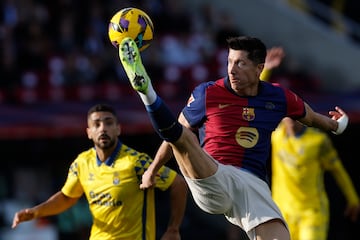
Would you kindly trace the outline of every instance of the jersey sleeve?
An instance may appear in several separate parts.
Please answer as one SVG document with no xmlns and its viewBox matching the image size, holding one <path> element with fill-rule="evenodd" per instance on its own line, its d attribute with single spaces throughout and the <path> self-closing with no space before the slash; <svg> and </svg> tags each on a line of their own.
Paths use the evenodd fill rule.
<svg viewBox="0 0 360 240">
<path fill-rule="evenodd" d="M 304 117 L 306 113 L 305 110 L 305 105 L 303 100 L 302 99 L 302 98 L 292 91 L 288 89 L 284 88 L 287 104 L 287 116 L 290 117 L 294 119 L 298 119 Z"/>
<path fill-rule="evenodd" d="M 193 91 L 187 102 L 187 105 L 183 108 L 182 112 L 189 123 L 191 127 L 197 127 L 201 125 L 205 118 L 206 111 L 205 102 L 206 93 L 206 89 L 209 83 L 203 83 L 199 85 L 193 90 Z"/>
<path fill-rule="evenodd" d="M 173 170 L 168 167 L 164 166 L 163 165 L 160 169 L 156 178 L 156 187 L 163 191 L 169 188 L 173 182 L 177 174 L 177 172 Z"/>
<path fill-rule="evenodd" d="M 260 78 L 262 81 L 266 81 L 268 82 L 270 78 L 272 71 L 272 70 L 264 68 L 261 74 L 260 73 Z"/>
<path fill-rule="evenodd" d="M 158 188 L 163 191 L 167 189 L 173 182 L 177 174 L 177 172 L 165 166 L 162 166 L 159 170 L 157 175 L 155 181 L 156 182 L 155 187 Z M 135 166 L 137 176 L 139 180 L 140 182 L 142 177 L 144 173 L 148 168 L 153 161 L 153 160 L 148 154 L 142 153 L 138 156 L 136 163 L 135 162 L 136 168 Z"/>
<path fill-rule="evenodd" d="M 66 196 L 75 198 L 80 197 L 83 193 L 83 189 L 80 183 L 79 176 L 79 171 L 80 169 L 77 160 L 75 160 L 71 165 L 69 168 L 68 175 L 65 183 L 61 190 L 63 194 L 67 195 Z"/>
</svg>

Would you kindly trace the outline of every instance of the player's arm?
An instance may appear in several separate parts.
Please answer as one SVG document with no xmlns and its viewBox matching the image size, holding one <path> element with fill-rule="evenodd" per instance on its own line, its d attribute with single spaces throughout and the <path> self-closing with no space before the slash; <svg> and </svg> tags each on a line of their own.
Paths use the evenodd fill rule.
<svg viewBox="0 0 360 240">
<path fill-rule="evenodd" d="M 185 213 L 187 198 L 188 190 L 187 185 L 184 179 L 181 175 L 177 174 L 170 188 L 170 217 L 167 229 L 163 236 L 162 236 L 161 240 L 180 240 L 180 227 Z"/>
<path fill-rule="evenodd" d="M 345 211 L 345 215 L 351 219 L 352 221 L 356 221 L 358 216 L 360 212 L 360 204 L 359 197 L 352 182 L 350 177 L 344 167 L 339 158 L 332 166 L 329 170 L 332 174 L 338 185 L 345 197 L 347 201 L 347 206 Z"/>
<path fill-rule="evenodd" d="M 66 210 L 72 206 L 77 202 L 79 198 L 72 198 L 68 197 L 60 191 L 53 195 L 46 201 L 38 205 L 31 208 L 24 209 L 16 212 L 13 219 L 12 228 L 14 228 L 20 223 L 25 221 L 29 221 L 34 219 L 58 214 Z"/>
<path fill-rule="evenodd" d="M 272 68 L 273 69 L 277 67 L 281 64 L 282 60 L 285 56 L 285 53 L 283 48 L 281 47 L 273 47 L 269 49 L 268 48 L 265 61 L 264 68 L 260 76 L 260 79 L 264 81 L 269 81 L 272 72 Z"/>
<path fill-rule="evenodd" d="M 163 141 L 158 150 L 155 156 L 153 161 L 148 168 L 144 173 L 142 177 L 142 183 L 140 184 L 140 188 L 143 189 L 147 188 L 152 187 L 155 185 L 155 181 L 157 173 L 161 167 L 165 165 L 173 156 L 173 154 L 172 149 L 169 143 L 165 141 Z M 182 113 L 179 116 L 178 120 L 184 127 L 191 128 L 190 125 Z"/>
<path fill-rule="evenodd" d="M 330 117 L 321 114 L 314 111 L 313 110 L 308 104 L 304 102 L 306 114 L 303 118 L 298 119 L 299 121 L 308 126 L 316 127 L 325 131 L 332 132 L 335 134 L 341 134 L 346 128 L 348 124 L 348 117 L 346 113 L 340 108 L 336 106 L 334 111 L 329 111 L 329 113 Z"/>
<path fill-rule="evenodd" d="M 158 150 L 155 156 L 153 161 L 148 168 L 144 173 L 142 176 L 142 181 L 139 188 L 144 189 L 156 186 L 155 185 L 155 182 L 156 176 L 160 168 L 164 165 L 172 158 L 173 154 L 170 144 L 165 141 L 163 141 Z"/>
</svg>

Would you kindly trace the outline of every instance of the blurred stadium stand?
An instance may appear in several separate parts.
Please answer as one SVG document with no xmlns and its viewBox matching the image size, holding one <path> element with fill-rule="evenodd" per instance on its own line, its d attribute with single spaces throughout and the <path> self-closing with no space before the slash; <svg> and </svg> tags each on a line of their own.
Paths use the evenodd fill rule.
<svg viewBox="0 0 360 240">
<path fill-rule="evenodd" d="M 343 107 L 350 115 L 349 129 L 342 135 L 332 137 L 356 186 L 360 186 L 357 169 L 352 168 L 357 144 L 356 140 L 360 133 L 360 74 L 358 61 L 360 56 L 358 19 L 351 20 L 342 13 L 341 18 L 345 27 L 340 31 L 333 27 L 331 19 L 326 17 L 334 10 L 317 1 L 296 1 L 240 0 L 229 0 L 225 1 L 207 0 L 164 1 L 160 0 L 136 1 L 80 1 L 4 1 L 0 3 L 1 14 L 0 23 L 0 147 L 4 157 L 0 177 L 0 202 L 11 200 L 13 204 L 23 204 L 24 198 L 30 204 L 44 200 L 62 185 L 69 165 L 78 152 L 91 146 L 85 134 L 87 109 L 95 103 L 106 102 L 116 106 L 122 126 L 123 141 L 131 146 L 153 155 L 160 141 L 154 133 L 142 104 L 131 88 L 117 59 L 117 52 L 107 39 L 107 22 L 114 12 L 122 7 L 137 6 L 147 11 L 154 21 L 155 37 L 151 47 L 143 52 L 143 59 L 156 88 L 176 114 L 180 111 L 193 87 L 203 81 L 214 80 L 226 74 L 226 49 L 224 52 L 224 39 L 227 35 L 244 34 L 258 36 L 269 46 L 281 45 L 285 48 L 287 56 L 282 66 L 274 71 L 271 81 L 280 82 L 297 92 L 318 111 L 325 113 L 336 105 Z M 210 216 L 200 211 L 190 199 L 189 208 L 184 224 L 183 239 L 227 240 L 226 223 L 222 217 Z M 329 193 L 332 203 L 332 219 L 329 240 L 349 239 L 353 236 L 358 236 L 359 221 L 354 224 L 344 221 L 340 207 L 344 204 L 332 181 L 328 180 Z M 19 172 L 23 174 L 23 169 L 38 176 L 48 173 L 31 197 L 17 194 L 34 182 L 28 180 L 19 184 Z M 0 239 L 9 239 L 9 219 L 19 205 L 5 205 L 9 207 L 0 208 Z M 53 224 L 64 234 L 53 239 L 86 239 L 86 224 L 76 229 L 81 236 L 68 238 L 72 233 L 66 232 L 67 226 L 60 223 L 66 216 L 59 218 L 50 218 L 49 233 Z M 310 3 L 304 8 L 297 6 L 294 2 Z M 36 222 L 29 225 L 33 230 L 38 226 Z M 160 204 L 167 204 L 160 196 Z M 75 209 L 73 214 L 77 215 L 79 209 Z M 38 177 L 28 177 L 34 181 Z"/>
</svg>

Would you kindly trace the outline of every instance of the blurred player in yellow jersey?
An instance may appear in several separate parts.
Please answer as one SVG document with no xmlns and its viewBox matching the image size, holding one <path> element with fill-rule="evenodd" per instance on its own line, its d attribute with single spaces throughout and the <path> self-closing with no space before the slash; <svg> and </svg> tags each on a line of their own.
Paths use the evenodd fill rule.
<svg viewBox="0 0 360 240">
<path fill-rule="evenodd" d="M 88 138 L 93 141 L 94 147 L 79 154 L 70 166 L 67 179 L 63 187 L 46 201 L 34 207 L 21 210 L 15 214 L 12 227 L 15 228 L 19 223 L 37 218 L 58 214 L 66 210 L 75 204 L 84 193 L 86 196 L 93 219 L 93 223 L 90 235 L 91 240 L 156 240 L 155 211 L 155 203 L 154 188 L 141 191 L 140 186 L 142 175 L 152 160 L 147 154 L 139 152 L 125 145 L 119 140 L 120 126 L 115 110 L 111 106 L 99 104 L 92 107 L 88 112 L 87 119 L 88 123 L 87 132 Z M 185 212 L 187 193 L 187 186 L 182 176 L 164 165 L 158 172 L 157 179 L 155 187 L 163 190 L 170 189 L 170 219 L 166 231 L 162 236 L 161 240 L 181 240 L 179 229 Z"/>
<path fill-rule="evenodd" d="M 336 150 L 327 134 L 317 129 L 307 127 L 296 121 L 289 118 L 284 118 L 272 135 L 272 194 L 275 201 L 278 205 L 289 227 L 291 240 L 326 240 L 328 231 L 329 221 L 329 204 L 324 185 L 324 172 L 327 171 L 331 172 L 340 188 L 346 198 L 347 202 L 345 213 L 351 220 L 355 221 L 360 211 L 360 207 L 359 198 L 349 176 L 344 168 Z M 265 64 L 264 70 L 261 75 L 261 79 L 267 81 L 271 74 L 271 70 L 279 65 L 285 55 L 281 46 L 269 49 Z"/>
<path fill-rule="evenodd" d="M 289 118 L 284 118 L 278 127 L 273 133 L 272 138 L 272 190 L 273 198 L 280 208 L 288 224 L 290 230 L 290 234 L 293 240 L 326 240 L 328 231 L 329 221 L 329 204 L 324 185 L 324 171 L 330 171 L 340 188 L 346 198 L 347 202 L 345 213 L 351 220 L 356 221 L 358 215 L 360 210 L 359 198 L 349 176 L 344 168 L 336 150 L 327 134 L 317 129 L 307 127 L 296 121 Z"/>
</svg>

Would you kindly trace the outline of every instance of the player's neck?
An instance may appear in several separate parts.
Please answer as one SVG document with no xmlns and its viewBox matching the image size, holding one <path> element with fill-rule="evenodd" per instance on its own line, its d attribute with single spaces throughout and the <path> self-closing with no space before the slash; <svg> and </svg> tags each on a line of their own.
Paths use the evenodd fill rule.
<svg viewBox="0 0 360 240">
<path fill-rule="evenodd" d="M 115 144 L 114 147 L 108 149 L 104 149 L 97 147 L 96 146 L 96 151 L 98 158 L 101 162 L 105 162 L 112 154 L 115 150 L 116 146 Z"/>
</svg>

